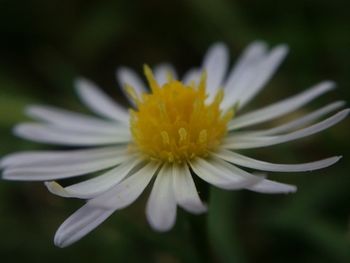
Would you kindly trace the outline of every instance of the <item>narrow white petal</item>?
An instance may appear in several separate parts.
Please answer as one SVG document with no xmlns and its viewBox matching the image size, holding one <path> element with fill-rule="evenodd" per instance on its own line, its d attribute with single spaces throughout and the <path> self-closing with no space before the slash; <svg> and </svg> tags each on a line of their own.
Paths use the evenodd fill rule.
<svg viewBox="0 0 350 263">
<path fill-rule="evenodd" d="M 116 185 L 110 189 L 106 192 L 89 201 L 91 204 L 99 207 L 103 207 L 107 209 L 121 209 L 129 205 L 133 202 L 139 197 L 151 180 L 154 174 L 156 174 L 160 164 L 155 162 L 150 162 L 143 167 L 135 173 L 128 177 L 120 183 Z"/>
<path fill-rule="evenodd" d="M 178 79 L 177 74 L 173 66 L 169 64 L 163 63 L 165 64 L 160 64 L 154 67 L 154 70 L 153 70 L 155 78 L 158 84 L 159 85 L 161 86 L 168 82 L 168 78 L 169 74 L 174 79 Z"/>
<path fill-rule="evenodd" d="M 339 109 L 345 105 L 345 101 L 339 101 L 330 104 L 312 112 L 304 116 L 297 119 L 276 127 L 269 129 L 250 131 L 235 132 L 235 135 L 239 135 L 260 136 L 280 134 L 280 133 L 292 131 L 294 130 L 302 127 L 313 122 L 318 119 L 331 112 Z"/>
<path fill-rule="evenodd" d="M 93 112 L 109 119 L 124 122 L 129 122 L 129 116 L 128 112 L 114 101 L 94 84 L 86 79 L 78 78 L 75 83 L 77 91 L 79 95 L 82 100 Z"/>
<path fill-rule="evenodd" d="M 191 174 L 188 165 L 178 165 L 174 164 L 172 167 L 172 175 L 174 182 L 174 191 L 176 200 L 179 205 L 186 210 L 193 213 L 198 214 L 202 213 L 207 211 L 207 207 L 202 202 L 199 196 Z"/>
<path fill-rule="evenodd" d="M 213 153 L 217 157 L 229 162 L 233 163 L 237 165 L 259 170 L 267 171 L 284 172 L 295 172 L 310 171 L 324 168 L 334 164 L 342 157 L 333 157 L 313 162 L 298 164 L 276 164 L 254 159 L 246 156 L 241 155 L 237 153 L 222 149 L 220 151 Z"/>
<path fill-rule="evenodd" d="M 192 82 L 196 82 L 194 83 L 198 84 L 201 75 L 201 71 L 198 69 L 192 68 L 194 69 L 191 69 L 185 73 L 181 81 L 187 85 L 188 85 Z"/>
<path fill-rule="evenodd" d="M 0 163 L 0 167 L 16 167 L 46 165 L 54 164 L 57 165 L 62 165 L 68 162 L 75 162 L 85 160 L 95 160 L 95 159 L 121 155 L 125 155 L 129 152 L 125 145 L 115 145 L 117 146 L 101 147 L 92 149 L 74 150 L 48 151 L 38 151 L 20 152 L 8 155 L 3 158 Z"/>
<path fill-rule="evenodd" d="M 173 189 L 173 185 L 172 170 L 170 165 L 164 165 L 159 172 L 154 183 L 153 187 L 146 206 L 146 216 L 150 225 L 154 229 L 158 231 L 166 231 L 172 228 L 175 223 L 176 217 L 176 201 Z"/>
<path fill-rule="evenodd" d="M 238 102 L 238 107 L 241 108 L 247 104 L 263 87 L 270 79 L 277 69 L 285 57 L 288 52 L 288 47 L 284 45 L 281 45 L 274 48 L 266 57 L 261 63 L 258 67 L 257 74 L 253 79 L 249 86 L 241 95 L 237 101 L 232 102 L 231 106 L 237 102 Z"/>
<path fill-rule="evenodd" d="M 74 243 L 82 238 L 93 230 L 109 217 L 115 210 L 108 209 L 96 206 L 87 203 L 68 218 L 64 222 L 59 228 L 56 233 L 54 238 L 54 242 L 56 246 L 63 248 L 68 246 Z"/>
<path fill-rule="evenodd" d="M 267 52 L 267 48 L 266 43 L 258 41 L 256 41 L 247 46 L 247 47 L 243 52 L 241 56 L 240 56 L 229 74 L 224 86 L 226 90 L 236 89 L 236 84 L 238 83 L 239 79 L 245 71 L 250 70 L 251 66 L 261 60 Z"/>
<path fill-rule="evenodd" d="M 94 172 L 103 170 L 117 165 L 123 162 L 130 157 L 127 155 L 120 155 L 106 158 L 98 160 L 94 160 L 89 162 L 84 161 L 73 163 L 64 163 L 56 165 L 46 165 L 44 164 L 36 166 L 22 167 L 11 167 L 4 170 L 3 175 L 3 179 L 9 180 L 40 181 L 48 181 L 60 179 L 82 175 Z"/>
<path fill-rule="evenodd" d="M 14 129 L 14 133 L 18 136 L 22 138 L 34 141 L 43 143 L 63 145 L 72 146 L 87 146 L 102 145 L 111 144 L 126 143 L 130 141 L 131 135 L 129 134 L 107 134 L 95 132 L 87 132 L 84 130 L 79 131 L 75 131 L 60 127 L 56 127 L 44 124 L 30 123 L 25 123 L 17 125 Z"/>
<path fill-rule="evenodd" d="M 125 85 L 127 84 L 131 86 L 135 91 L 139 98 L 140 96 L 141 98 L 141 94 L 148 92 L 147 91 L 145 84 L 136 73 L 132 70 L 126 67 L 121 67 L 117 69 L 116 73 L 116 77 L 119 85 L 122 89 L 126 96 L 130 101 L 131 103 L 135 102 L 130 98 L 128 94 L 125 90 Z"/>
<path fill-rule="evenodd" d="M 251 185 L 255 184 L 261 180 L 261 178 L 252 175 L 238 168 L 219 159 L 213 157 L 208 159 L 197 158 L 191 161 L 190 165 L 195 174 L 205 181 L 213 185 L 223 189 L 235 190 L 236 189 L 241 189 Z"/>
<path fill-rule="evenodd" d="M 293 193 L 297 191 L 297 187 L 293 185 L 285 184 L 265 179 L 260 182 L 252 186 L 247 187 L 246 189 L 257 192 L 261 193 L 272 194 L 291 193 Z"/>
<path fill-rule="evenodd" d="M 329 91 L 334 88 L 334 83 L 330 81 L 325 81 L 318 84 L 299 94 L 289 98 L 254 111 L 245 114 L 237 117 L 232 120 L 229 124 L 229 130 L 237 129 L 271 120 L 275 118 L 279 117 L 296 110 L 324 93 Z"/>
<path fill-rule="evenodd" d="M 206 54 L 204 58 L 202 67 L 207 73 L 207 91 L 209 95 L 208 100 L 210 101 L 215 95 L 217 90 L 222 84 L 227 70 L 229 58 L 229 53 L 227 47 L 222 43 L 217 43 L 210 47 Z"/>
<path fill-rule="evenodd" d="M 59 196 L 66 197 L 85 199 L 90 199 L 95 197 L 105 192 L 120 182 L 133 170 L 143 161 L 137 157 L 135 158 L 131 158 L 123 163 L 117 167 L 101 175 L 85 181 L 65 187 L 63 187 L 56 182 L 45 182 L 45 184 L 51 193 Z"/>
<path fill-rule="evenodd" d="M 324 130 L 336 124 L 345 118 L 349 113 L 350 109 L 345 109 L 326 119 L 322 121 L 308 127 L 289 133 L 281 135 L 273 136 L 242 136 L 231 136 L 224 140 L 223 148 L 231 149 L 243 149 L 264 147 L 286 142 L 309 136 Z"/>
<path fill-rule="evenodd" d="M 229 185 L 229 180 L 223 175 L 221 171 L 214 166 L 212 165 L 208 162 L 206 160 L 197 158 L 197 159 L 190 161 L 190 166 L 195 174 L 203 180 L 211 184 L 220 188 L 226 189 L 230 189 L 228 185 Z M 238 180 L 234 183 L 241 183 L 241 181 L 246 181 L 242 179 L 244 178 L 239 177 L 237 178 L 236 176 L 233 178 Z"/>
<path fill-rule="evenodd" d="M 136 200 L 148 184 L 157 170 L 159 165 L 154 163 L 150 163 L 121 183 L 115 186 L 105 193 L 88 201 L 85 205 L 68 218 L 58 229 L 55 236 L 55 244 L 60 247 L 66 247 L 79 240 L 89 233 L 99 225 L 115 211 L 129 205 Z"/>
<path fill-rule="evenodd" d="M 209 162 L 200 164 L 201 168 L 201 173 L 202 179 L 207 181 L 218 187 L 225 189 L 247 189 L 258 192 L 265 193 L 287 193 L 296 191 L 296 187 L 294 186 L 279 183 L 264 179 L 264 177 L 260 176 L 256 176 L 245 171 L 237 167 L 219 159 L 213 159 Z M 221 173 L 220 177 L 225 178 L 239 177 L 244 178 L 248 178 L 249 182 L 246 182 L 235 188 L 226 187 L 222 187 L 221 184 L 222 182 L 218 180 L 219 173 Z M 207 180 L 209 177 L 211 181 L 217 183 L 215 184 Z M 193 169 L 195 173 L 199 176 L 199 174 Z M 191 162 L 192 169 L 193 167 Z M 215 178 L 215 181 L 212 179 Z"/>
<path fill-rule="evenodd" d="M 229 74 L 227 79 L 224 85 L 225 91 L 225 96 L 221 105 L 224 110 L 229 108 L 238 101 L 242 93 L 248 88 L 250 83 L 257 73 L 258 67 L 265 57 L 267 53 L 267 45 L 263 42 L 257 41 L 249 45 L 244 51 Z"/>
<path fill-rule="evenodd" d="M 69 130 L 78 131 L 84 130 L 86 132 L 94 132 L 112 134 L 128 133 L 128 126 L 118 123 L 111 122 L 103 120 L 93 117 L 82 114 L 69 111 L 49 106 L 36 105 L 32 105 L 27 108 L 26 112 L 29 116 L 42 121 L 47 122 L 54 125 L 59 127 L 68 128 Z"/>
</svg>

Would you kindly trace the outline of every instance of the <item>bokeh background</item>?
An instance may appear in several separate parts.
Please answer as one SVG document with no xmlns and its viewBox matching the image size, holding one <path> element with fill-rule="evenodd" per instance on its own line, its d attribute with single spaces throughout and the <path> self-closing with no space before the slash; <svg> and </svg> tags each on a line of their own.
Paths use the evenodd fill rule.
<svg viewBox="0 0 350 263">
<path fill-rule="evenodd" d="M 257 107 L 296 93 L 324 79 L 334 79 L 338 84 L 338 89 L 312 103 L 307 108 L 288 117 L 294 117 L 335 100 L 350 100 L 350 25 L 348 1 L 336 0 L 329 1 L 297 0 L 292 1 L 256 0 L 231 1 L 227 0 L 128 1 L 38 0 L 0 0 L 0 156 L 14 151 L 50 148 L 16 138 L 10 132 L 14 124 L 26 119 L 22 112 L 25 106 L 32 103 L 50 104 L 73 110 L 86 111 L 77 100 L 72 83 L 75 77 L 82 75 L 96 82 L 109 94 L 122 103 L 126 103 L 115 82 L 114 73 L 117 66 L 124 65 L 134 68 L 141 73 L 143 63 L 154 64 L 170 60 L 182 74 L 189 67 L 200 64 L 202 56 L 209 45 L 218 40 L 228 43 L 234 60 L 249 42 L 260 38 L 273 45 L 283 42 L 291 46 L 291 52 L 278 73 L 253 103 Z M 83 201 L 62 199 L 49 194 L 41 183 L 0 182 L 0 262 L 253 262 L 350 262 L 350 184 L 349 119 L 341 123 L 321 134 L 279 146 L 248 152 L 252 156 L 274 162 L 289 163 L 310 161 L 338 154 L 344 155 L 343 159 L 333 167 L 310 173 L 291 174 L 273 173 L 271 178 L 299 186 L 297 194 L 269 196 L 245 191 L 231 192 L 211 189 L 197 180 L 202 197 L 209 202 L 210 211 L 208 215 L 194 216 L 179 210 L 176 227 L 167 234 L 154 233 L 146 223 L 144 212 L 146 194 L 130 207 L 114 215 L 95 231 L 73 246 L 63 249 L 55 248 L 52 240 L 56 229 L 65 218 L 82 205 Z"/>
</svg>

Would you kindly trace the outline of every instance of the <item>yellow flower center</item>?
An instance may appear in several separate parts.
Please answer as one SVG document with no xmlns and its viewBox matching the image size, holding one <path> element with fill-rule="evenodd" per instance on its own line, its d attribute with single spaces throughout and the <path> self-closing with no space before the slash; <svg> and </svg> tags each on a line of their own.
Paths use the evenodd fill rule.
<svg viewBox="0 0 350 263">
<path fill-rule="evenodd" d="M 215 150 L 220 144 L 227 131 L 227 123 L 233 118 L 233 110 L 230 110 L 223 114 L 220 109 L 220 104 L 223 98 L 223 90 L 218 91 L 214 100 L 209 104 L 206 103 L 206 75 L 202 74 L 201 80 L 197 86 L 194 82 L 189 85 L 185 85 L 179 81 L 173 79 L 169 73 L 167 83 L 160 87 L 154 78 L 151 70 L 145 65 L 145 73 L 151 89 L 151 93 L 144 93 L 139 99 L 134 92 L 132 87 L 126 87 L 129 94 L 135 102 L 137 109 L 131 111 L 131 116 L 130 127 L 133 138 L 133 144 L 130 146 L 136 146 L 138 150 L 147 156 L 152 159 L 169 162 L 185 162 L 197 156 L 205 157 L 211 151 Z"/>
</svg>

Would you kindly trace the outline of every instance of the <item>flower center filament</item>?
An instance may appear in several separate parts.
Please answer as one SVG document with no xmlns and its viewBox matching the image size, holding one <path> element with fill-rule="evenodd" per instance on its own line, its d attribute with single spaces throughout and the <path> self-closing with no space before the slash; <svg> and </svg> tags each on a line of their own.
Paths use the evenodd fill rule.
<svg viewBox="0 0 350 263">
<path fill-rule="evenodd" d="M 220 104 L 223 98 L 223 91 L 219 90 L 211 103 L 206 103 L 206 74 L 203 73 L 198 85 L 193 81 L 190 85 L 186 85 L 179 81 L 173 79 L 170 73 L 168 76 L 168 82 L 161 86 L 156 81 L 150 68 L 145 66 L 145 74 L 151 89 L 151 93 L 143 93 L 139 99 L 131 86 L 126 87 L 129 94 L 134 100 L 136 105 L 136 109 L 131 111 L 130 127 L 133 138 L 132 146 L 136 146 L 139 151 L 151 159 L 169 162 L 185 162 L 198 156 L 205 157 L 211 151 L 215 150 L 220 144 L 227 131 L 227 125 L 233 116 L 233 109 L 223 113 L 220 109 Z"/>
</svg>

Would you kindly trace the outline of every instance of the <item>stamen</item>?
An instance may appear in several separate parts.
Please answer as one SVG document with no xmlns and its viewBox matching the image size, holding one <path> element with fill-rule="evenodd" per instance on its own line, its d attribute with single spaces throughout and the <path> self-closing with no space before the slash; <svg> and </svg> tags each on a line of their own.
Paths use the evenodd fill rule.
<svg viewBox="0 0 350 263">
<path fill-rule="evenodd" d="M 155 93 L 158 89 L 159 91 L 159 86 L 153 75 L 153 73 L 149 66 L 148 65 L 144 65 L 144 73 L 150 86 L 152 92 Z"/>
<path fill-rule="evenodd" d="M 168 133 L 166 131 L 162 131 L 161 133 L 162 141 L 163 139 L 163 144 L 170 144 L 170 141 Z"/>
<path fill-rule="evenodd" d="M 140 104 L 140 100 L 135 90 L 131 85 L 127 84 L 125 84 L 124 89 L 129 97 L 131 98 L 136 105 Z"/>
<path fill-rule="evenodd" d="M 167 71 L 166 74 L 166 78 L 168 82 L 170 82 L 174 80 L 174 77 L 172 72 L 171 71 Z"/>
<path fill-rule="evenodd" d="M 200 144 L 203 144 L 207 142 L 207 136 L 208 138 L 207 130 L 201 130 L 199 134 L 198 141 Z"/>
<path fill-rule="evenodd" d="M 178 131 L 180 137 L 179 142 L 182 142 L 186 140 L 187 136 L 187 132 L 185 128 L 180 128 Z"/>
</svg>

